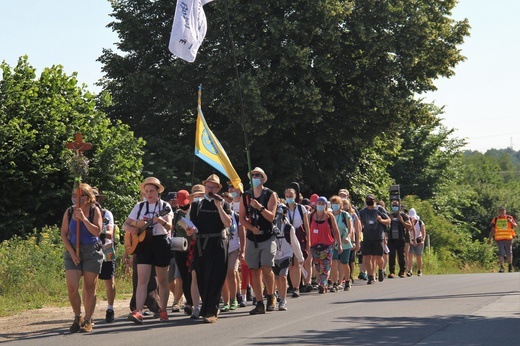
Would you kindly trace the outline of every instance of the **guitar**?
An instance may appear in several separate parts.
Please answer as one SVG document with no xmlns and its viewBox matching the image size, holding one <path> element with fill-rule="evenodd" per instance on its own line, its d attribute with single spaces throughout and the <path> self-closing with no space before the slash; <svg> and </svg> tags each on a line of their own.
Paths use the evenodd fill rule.
<svg viewBox="0 0 520 346">
<path fill-rule="evenodd" d="M 147 233 L 146 229 L 153 223 L 153 218 L 146 221 L 142 220 L 136 220 L 131 223 L 131 225 L 138 228 L 137 234 L 133 234 L 125 231 L 124 243 L 125 249 L 126 254 L 130 256 L 131 255 L 137 252 L 138 246 L 140 243 L 144 242 L 147 237 Z M 163 210 L 158 213 L 158 216 L 163 216 L 168 214 L 171 210 L 169 206 L 166 206 Z"/>
</svg>

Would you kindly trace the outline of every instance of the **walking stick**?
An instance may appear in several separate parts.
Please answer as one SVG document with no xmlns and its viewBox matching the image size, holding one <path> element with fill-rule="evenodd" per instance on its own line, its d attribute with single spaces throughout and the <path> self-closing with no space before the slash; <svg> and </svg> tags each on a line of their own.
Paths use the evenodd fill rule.
<svg viewBox="0 0 520 346">
<path fill-rule="evenodd" d="M 71 170 L 74 176 L 74 189 L 76 189 L 76 208 L 81 208 L 81 192 L 80 187 L 82 174 L 87 172 L 88 164 L 88 159 L 83 157 L 83 152 L 88 150 L 92 148 L 92 144 L 83 142 L 81 133 L 76 133 L 74 142 L 70 142 L 66 144 L 66 148 L 73 150 L 74 156 L 71 166 Z M 79 259 L 80 256 L 80 222 L 78 219 L 76 222 L 76 254 Z"/>
</svg>

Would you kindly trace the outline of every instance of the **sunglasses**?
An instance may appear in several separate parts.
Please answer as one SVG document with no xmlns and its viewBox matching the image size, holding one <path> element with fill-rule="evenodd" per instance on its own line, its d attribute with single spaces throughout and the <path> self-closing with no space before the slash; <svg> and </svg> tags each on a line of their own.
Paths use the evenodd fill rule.
<svg viewBox="0 0 520 346">
<path fill-rule="evenodd" d="M 263 176 L 261 174 L 257 173 L 253 173 L 252 176 L 254 178 L 260 178 Z"/>
</svg>

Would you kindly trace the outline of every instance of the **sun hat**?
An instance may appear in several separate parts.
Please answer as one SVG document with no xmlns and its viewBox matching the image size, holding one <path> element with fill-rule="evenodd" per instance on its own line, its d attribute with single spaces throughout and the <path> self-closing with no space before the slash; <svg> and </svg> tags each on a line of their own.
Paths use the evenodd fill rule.
<svg viewBox="0 0 520 346">
<path fill-rule="evenodd" d="M 153 177 L 148 177 L 139 185 L 140 191 L 144 193 L 144 187 L 149 184 L 154 185 L 158 188 L 158 192 L 161 193 L 163 192 L 165 188 L 164 187 L 157 178 Z"/>
<path fill-rule="evenodd" d="M 251 179 L 250 173 L 252 174 L 255 173 L 259 174 L 263 177 L 264 181 L 263 180 L 264 184 L 266 182 L 268 178 L 266 174 L 263 169 L 259 167 L 256 167 L 249 173 L 248 174 L 249 179 Z"/>
<path fill-rule="evenodd" d="M 202 183 L 204 186 L 207 182 L 211 182 L 216 184 L 220 187 L 218 188 L 222 188 L 222 186 L 220 182 L 220 178 L 215 174 L 211 174 L 207 179 L 202 182 Z"/>
</svg>

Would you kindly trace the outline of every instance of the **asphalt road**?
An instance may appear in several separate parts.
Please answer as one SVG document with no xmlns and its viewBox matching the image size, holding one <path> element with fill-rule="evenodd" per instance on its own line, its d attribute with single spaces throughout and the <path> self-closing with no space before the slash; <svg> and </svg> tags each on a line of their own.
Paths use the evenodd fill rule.
<svg viewBox="0 0 520 346">
<path fill-rule="evenodd" d="M 170 313 L 170 322 L 160 322 L 156 319 L 146 319 L 144 325 L 139 326 L 125 319 L 118 319 L 114 324 L 105 324 L 103 320 L 96 321 L 93 333 L 68 334 L 68 324 L 62 328 L 50 330 L 37 338 L 24 338 L 8 343 L 14 345 L 226 345 L 345 345 L 351 344 L 448 345 L 520 345 L 520 273 L 497 273 L 495 274 L 431 275 L 401 279 L 387 279 L 383 282 L 368 286 L 365 281 L 356 281 L 352 290 L 320 295 L 316 292 L 304 294 L 299 298 L 288 298 L 288 312 L 277 311 L 255 316 L 248 315 L 249 307 L 221 314 L 216 324 L 206 324 L 199 320 L 192 320 L 180 313 Z"/>
</svg>

